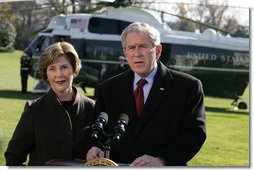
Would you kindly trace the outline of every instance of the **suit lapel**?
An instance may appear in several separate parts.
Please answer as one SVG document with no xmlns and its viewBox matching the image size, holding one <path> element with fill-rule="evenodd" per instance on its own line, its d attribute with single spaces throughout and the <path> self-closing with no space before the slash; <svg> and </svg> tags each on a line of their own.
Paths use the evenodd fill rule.
<svg viewBox="0 0 254 171">
<path fill-rule="evenodd" d="M 119 82 L 118 80 L 117 87 L 116 85 L 114 91 L 116 94 L 117 99 L 122 103 L 118 103 L 122 106 L 121 107 L 128 116 L 129 114 L 129 117 L 135 116 L 136 112 L 134 97 L 133 92 L 133 78 L 134 76 L 132 71 L 130 70 L 129 72 L 125 73 L 128 76 L 123 76 Z"/>
<path fill-rule="evenodd" d="M 160 62 L 158 64 L 158 70 L 155 76 L 153 85 L 148 96 L 146 103 L 144 107 L 144 110 L 141 115 L 140 121 L 138 123 L 137 128 L 135 132 L 135 135 L 137 135 L 139 131 L 142 127 L 149 119 L 152 115 L 156 114 L 156 110 L 167 96 L 170 94 L 171 85 L 169 82 L 173 80 L 173 78 L 168 69 L 163 65 L 162 66 Z"/>
</svg>

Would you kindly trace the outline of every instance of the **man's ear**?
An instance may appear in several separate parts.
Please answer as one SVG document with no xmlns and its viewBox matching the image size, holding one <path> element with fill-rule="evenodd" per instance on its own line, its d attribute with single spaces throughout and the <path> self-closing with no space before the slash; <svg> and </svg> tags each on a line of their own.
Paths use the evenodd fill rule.
<svg viewBox="0 0 254 171">
<path fill-rule="evenodd" d="M 156 48 L 156 59 L 158 60 L 160 58 L 162 50 L 162 45 L 160 44 L 161 45 L 157 45 Z"/>
</svg>

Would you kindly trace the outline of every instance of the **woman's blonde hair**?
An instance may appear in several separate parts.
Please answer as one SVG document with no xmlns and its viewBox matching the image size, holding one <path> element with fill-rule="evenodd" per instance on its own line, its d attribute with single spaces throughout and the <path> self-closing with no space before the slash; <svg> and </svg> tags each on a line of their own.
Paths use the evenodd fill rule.
<svg viewBox="0 0 254 171">
<path fill-rule="evenodd" d="M 72 66 L 73 68 L 74 73 L 74 77 L 76 77 L 78 75 L 81 68 L 81 62 L 77 53 L 75 49 L 70 43 L 64 42 L 58 42 L 49 46 L 43 53 L 40 58 L 39 65 L 39 71 L 42 78 L 43 79 L 46 81 L 47 81 L 47 67 L 56 59 L 63 55 L 65 55 L 68 60 Z"/>
</svg>

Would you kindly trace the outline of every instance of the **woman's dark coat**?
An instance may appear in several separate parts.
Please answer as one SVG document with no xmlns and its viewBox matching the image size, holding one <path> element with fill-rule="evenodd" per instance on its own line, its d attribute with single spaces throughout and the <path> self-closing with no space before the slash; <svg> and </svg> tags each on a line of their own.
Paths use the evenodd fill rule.
<svg viewBox="0 0 254 171">
<path fill-rule="evenodd" d="M 54 159 L 85 159 L 89 144 L 89 131 L 88 127 L 93 116 L 94 101 L 91 99 L 78 93 L 76 89 L 74 88 L 76 95 L 74 103 L 65 110 L 52 89 L 46 94 L 40 98 L 26 103 L 24 110 L 5 153 L 6 161 L 6 165 L 23 165 L 29 154 L 29 160 L 28 165 L 37 165 L 42 166 L 48 161 Z M 74 128 L 69 115 L 71 113 L 76 114 L 77 115 Z"/>
</svg>

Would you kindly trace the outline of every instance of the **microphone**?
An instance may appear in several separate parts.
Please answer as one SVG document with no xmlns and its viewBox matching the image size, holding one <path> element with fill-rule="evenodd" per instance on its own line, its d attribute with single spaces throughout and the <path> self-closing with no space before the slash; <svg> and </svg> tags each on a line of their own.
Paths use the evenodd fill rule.
<svg viewBox="0 0 254 171">
<path fill-rule="evenodd" d="M 108 116 L 105 112 L 101 112 L 97 118 L 96 121 L 91 127 L 92 134 L 91 137 L 97 139 L 99 138 L 99 133 L 100 135 L 103 130 L 105 125 L 107 124 L 108 120 Z"/>
<path fill-rule="evenodd" d="M 124 114 L 121 114 L 118 121 L 117 120 L 117 124 L 114 128 L 114 131 L 112 139 L 113 142 L 118 142 L 121 138 L 125 132 L 125 128 L 127 127 L 129 119 L 128 115 Z"/>
</svg>

